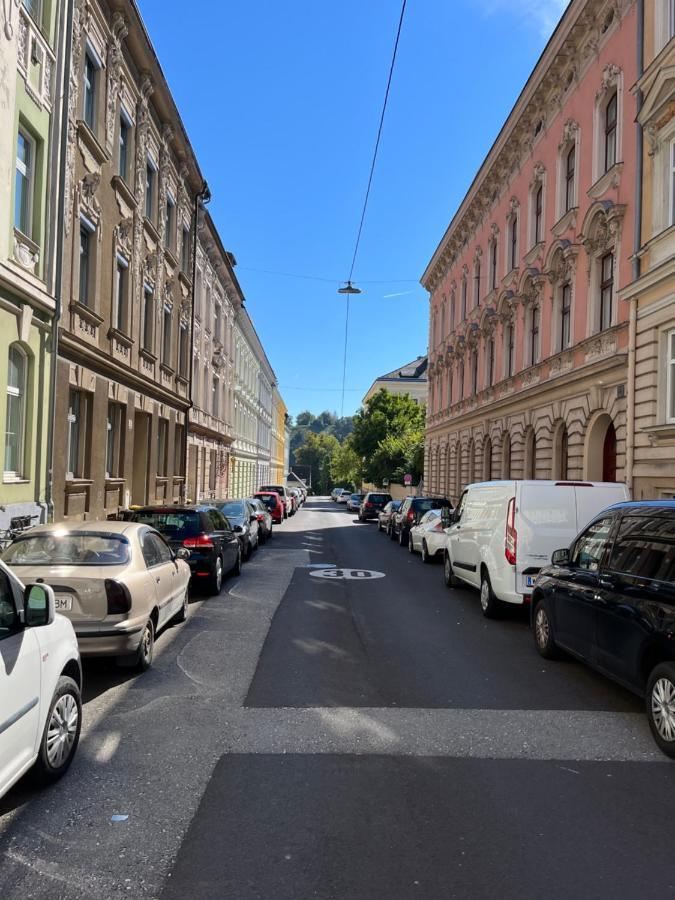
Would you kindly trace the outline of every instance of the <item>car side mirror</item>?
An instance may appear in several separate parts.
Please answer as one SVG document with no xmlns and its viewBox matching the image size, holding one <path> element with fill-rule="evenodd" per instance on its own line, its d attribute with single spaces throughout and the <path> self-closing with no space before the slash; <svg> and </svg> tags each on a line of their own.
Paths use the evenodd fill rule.
<svg viewBox="0 0 675 900">
<path fill-rule="evenodd" d="M 236 525 L 234 529 L 235 534 L 236 533 L 240 533 L 243 532 L 243 526 L 239 525 Z"/>
<path fill-rule="evenodd" d="M 565 566 L 569 565 L 570 561 L 570 553 L 569 548 L 563 548 L 565 549 L 560 549 L 553 552 L 551 559 L 552 564 L 558 566 Z"/>
<path fill-rule="evenodd" d="M 32 584 L 26 586 L 24 593 L 24 623 L 26 627 L 38 627 L 52 624 L 55 617 L 55 597 L 53 589 L 45 584 Z"/>
<path fill-rule="evenodd" d="M 257 516 L 253 514 L 252 514 L 249 519 L 250 523 L 252 523 L 257 520 Z"/>
<path fill-rule="evenodd" d="M 190 549 L 183 547 L 181 547 L 176 550 L 175 554 L 175 558 L 184 560 L 188 560 L 191 555 Z"/>
</svg>

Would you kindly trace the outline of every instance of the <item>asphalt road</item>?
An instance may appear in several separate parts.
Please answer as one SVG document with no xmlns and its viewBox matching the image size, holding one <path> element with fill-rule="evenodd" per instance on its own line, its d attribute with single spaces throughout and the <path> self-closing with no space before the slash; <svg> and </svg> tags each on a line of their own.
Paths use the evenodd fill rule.
<svg viewBox="0 0 675 900">
<path fill-rule="evenodd" d="M 75 764 L 62 783 L 45 792 L 25 780 L 0 801 L 0 898 L 160 897 L 165 898 L 413 898 L 481 897 L 661 897 L 675 894 L 671 816 L 674 768 L 654 747 L 637 698 L 573 661 L 543 662 L 534 650 L 526 616 L 516 610 L 497 623 L 482 618 L 476 593 L 445 589 L 440 565 L 427 565 L 329 501 L 314 500 L 304 507 L 217 597 L 193 602 L 188 622 L 159 636 L 154 670 L 134 679 L 100 663 L 86 668 L 85 732 Z M 384 577 L 315 577 L 320 564 L 350 572 L 373 571 Z M 129 816 L 121 823 L 110 822 L 115 813 Z"/>
</svg>

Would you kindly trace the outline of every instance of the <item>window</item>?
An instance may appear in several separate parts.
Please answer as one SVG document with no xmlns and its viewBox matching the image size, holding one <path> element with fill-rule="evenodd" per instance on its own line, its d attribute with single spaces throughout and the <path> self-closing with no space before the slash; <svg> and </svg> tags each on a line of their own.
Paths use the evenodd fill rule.
<svg viewBox="0 0 675 900">
<path fill-rule="evenodd" d="M 96 117 L 97 113 L 96 104 L 96 93 L 97 85 L 98 67 L 90 52 L 86 52 L 84 66 L 84 80 L 83 117 L 86 124 L 92 131 L 96 131 Z"/>
<path fill-rule="evenodd" d="M 456 308 L 456 295 L 454 290 L 452 290 L 450 298 L 450 331 L 454 332 L 455 328 Z"/>
<path fill-rule="evenodd" d="M 604 136 L 604 171 L 606 172 L 617 162 L 617 95 L 615 91 L 605 107 Z"/>
<path fill-rule="evenodd" d="M 609 252 L 602 257 L 600 261 L 600 308 L 599 325 L 601 331 L 610 327 L 612 323 L 612 308 L 613 294 L 614 264 L 613 253 Z"/>
<path fill-rule="evenodd" d="M 669 224 L 671 225 L 675 224 L 675 140 L 673 140 L 670 145 L 669 150 L 669 177 L 670 201 Z M 672 1 L 675 6 L 675 0 L 672 0 Z"/>
<path fill-rule="evenodd" d="M 461 294 L 461 322 L 465 321 L 467 316 L 467 280 L 466 276 L 462 279 Z"/>
<path fill-rule="evenodd" d="M 163 418 L 158 418 L 158 425 L 157 448 L 157 475 L 161 477 L 165 477 L 167 473 L 168 421 Z"/>
<path fill-rule="evenodd" d="M 42 0 L 23 0 L 23 6 L 36 23 L 41 26 L 42 22 Z"/>
<path fill-rule="evenodd" d="M 561 480 L 568 480 L 569 442 L 567 428 L 563 425 L 560 437 L 559 476 Z"/>
<path fill-rule="evenodd" d="M 511 219 L 509 231 L 509 266 L 510 270 L 517 268 L 518 264 L 517 231 L 518 233 L 518 218 L 515 212 Z"/>
<path fill-rule="evenodd" d="M 658 518 L 628 515 L 623 518 L 618 532 L 608 567 L 613 571 L 624 573 L 643 578 L 671 583 L 675 578 L 675 519 L 663 516 Z"/>
<path fill-rule="evenodd" d="M 80 227 L 79 279 L 78 299 L 81 304 L 87 306 L 91 305 L 90 291 L 90 287 L 92 263 L 92 241 L 91 239 L 92 231 L 86 223 L 81 219 Z"/>
<path fill-rule="evenodd" d="M 458 400 L 462 401 L 464 394 L 464 361 L 460 359 L 458 370 Z"/>
<path fill-rule="evenodd" d="M 17 139 L 15 197 L 15 209 L 14 224 L 16 228 L 28 237 L 32 236 L 32 218 L 34 179 L 35 144 L 25 131 L 19 129 Z"/>
<path fill-rule="evenodd" d="M 153 341 L 153 325 L 154 305 L 153 290 L 148 284 L 144 285 L 143 298 L 143 349 L 152 351 Z"/>
<path fill-rule="evenodd" d="M 175 424 L 174 447 L 174 466 L 173 471 L 175 475 L 183 473 L 184 463 L 184 425 Z"/>
<path fill-rule="evenodd" d="M 219 397 L 220 389 L 219 380 L 217 376 L 214 376 L 212 382 L 212 413 L 213 417 L 218 418 L 219 416 Z"/>
<path fill-rule="evenodd" d="M 476 395 L 478 388 L 478 354 L 477 350 L 473 350 L 471 354 L 471 392 L 472 396 Z"/>
<path fill-rule="evenodd" d="M 443 341 L 445 337 L 445 303 L 444 301 L 441 307 L 440 330 L 441 341 Z M 220 340 L 220 308 L 217 304 L 216 309 L 216 316 L 215 320 L 216 328 L 216 338 Z"/>
<path fill-rule="evenodd" d="M 486 363 L 487 367 L 486 376 L 486 383 L 487 387 L 493 386 L 494 382 L 495 354 L 495 342 L 494 337 L 491 336 L 487 342 L 486 353 L 487 358 Z"/>
<path fill-rule="evenodd" d="M 169 306 L 165 304 L 163 311 L 163 323 L 162 346 L 162 363 L 167 366 L 171 366 L 172 349 L 171 345 L 172 317 L 172 312 Z"/>
<path fill-rule="evenodd" d="M 128 180 L 128 169 L 129 147 L 131 128 L 131 123 L 129 118 L 125 112 L 121 111 L 120 115 L 118 149 L 118 173 L 123 179 Z"/>
<path fill-rule="evenodd" d="M 149 157 L 146 164 L 146 184 L 145 207 L 145 214 L 148 219 L 153 220 L 155 200 L 154 201 L 155 189 L 156 167 Z"/>
<path fill-rule="evenodd" d="M 540 343 L 540 307 L 534 306 L 531 311 L 530 330 L 530 363 L 534 364 L 539 361 Z"/>
<path fill-rule="evenodd" d="M 4 473 L 18 477 L 23 474 L 24 458 L 27 369 L 27 358 L 23 350 L 18 345 L 13 345 L 9 348 L 6 399 L 5 448 Z"/>
<path fill-rule="evenodd" d="M 182 271 L 186 274 L 190 271 L 190 229 L 185 225 L 182 226 L 182 258 L 181 265 Z"/>
<path fill-rule="evenodd" d="M 667 332 L 666 339 L 666 420 L 669 422 L 675 422 L 675 330 Z"/>
<path fill-rule="evenodd" d="M 166 207 L 166 216 L 164 241 L 166 249 L 173 249 L 173 238 L 175 223 L 175 202 L 171 196 L 167 194 Z"/>
<path fill-rule="evenodd" d="M 565 213 L 574 207 L 575 203 L 575 178 L 576 148 L 573 144 L 567 153 L 565 160 L 564 206 Z"/>
<path fill-rule="evenodd" d="M 451 366 L 449 370 L 448 381 L 448 398 L 447 405 L 451 406 L 453 402 L 453 391 L 454 371 Z"/>
<path fill-rule="evenodd" d="M 515 327 L 512 321 L 506 325 L 505 334 L 505 377 L 510 377 L 514 374 L 515 356 Z"/>
<path fill-rule="evenodd" d="M 478 307 L 480 300 L 480 292 L 481 270 L 481 264 L 478 258 L 475 263 L 474 272 L 474 307 Z"/>
<path fill-rule="evenodd" d="M 614 516 L 608 516 L 593 523 L 580 537 L 577 541 L 572 554 L 571 564 L 576 567 L 594 572 L 598 571 L 605 553 L 608 548 L 610 535 L 614 521 Z"/>
<path fill-rule="evenodd" d="M 497 259 L 498 247 L 496 239 L 491 242 L 490 249 L 490 289 L 495 290 L 497 286 Z"/>
<path fill-rule="evenodd" d="M 222 309 L 220 304 L 216 302 L 214 314 L 214 339 L 221 342 L 221 311 Z M 444 331 L 444 317 L 445 307 L 443 306 L 441 314 L 441 337 L 443 337 Z"/>
<path fill-rule="evenodd" d="M 123 470 L 124 426 L 124 407 L 117 403 L 109 403 L 106 426 L 107 430 L 106 459 L 106 478 L 118 478 L 122 476 Z"/>
<path fill-rule="evenodd" d="M 179 329 L 179 374 L 185 377 L 188 370 L 188 328 L 186 324 L 181 322 Z"/>
<path fill-rule="evenodd" d="M 115 280 L 115 289 L 113 307 L 113 327 L 121 332 L 125 331 L 127 298 L 128 276 L 128 262 L 122 255 L 117 255 L 116 261 Z"/>
<path fill-rule="evenodd" d="M 89 397 L 85 393 L 75 389 L 70 389 L 69 394 L 68 414 L 67 478 L 83 478 L 87 476 L 87 469 L 85 453 L 86 449 L 86 437 L 88 433 L 89 403 Z"/>
<path fill-rule="evenodd" d="M 537 244 L 541 242 L 543 238 L 543 185 L 540 183 L 536 190 L 534 198 L 534 225 L 533 232 L 534 244 Z"/>
<path fill-rule="evenodd" d="M 562 286 L 561 293 L 560 326 L 561 330 L 560 349 L 563 350 L 570 346 L 571 336 L 571 286 L 568 282 Z"/>
</svg>

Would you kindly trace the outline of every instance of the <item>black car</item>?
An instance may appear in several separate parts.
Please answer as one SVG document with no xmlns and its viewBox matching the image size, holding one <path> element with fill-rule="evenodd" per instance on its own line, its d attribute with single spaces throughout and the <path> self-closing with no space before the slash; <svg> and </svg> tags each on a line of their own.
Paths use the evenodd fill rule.
<svg viewBox="0 0 675 900">
<path fill-rule="evenodd" d="M 532 595 L 532 622 L 536 647 L 544 658 L 555 658 L 563 649 L 644 698 L 648 720 L 655 740 L 664 753 L 675 758 L 675 501 L 670 501 L 622 502 L 603 511 L 580 534 L 569 549 L 558 550 L 553 554 L 552 565 L 541 570 Z"/>
<path fill-rule="evenodd" d="M 399 545 L 407 547 L 409 531 L 411 527 L 419 522 L 423 515 L 432 509 L 452 508 L 452 503 L 445 498 L 417 497 L 410 496 L 405 498 L 400 508 L 393 517 L 390 534 L 392 540 L 398 539 Z"/>
<path fill-rule="evenodd" d="M 221 590 L 224 573 L 240 574 L 242 559 L 240 542 L 231 525 L 219 510 L 209 505 L 194 506 L 152 506 L 137 508 L 131 511 L 131 520 L 148 524 L 161 533 L 174 551 L 181 547 L 189 548 L 190 556 L 187 560 L 191 570 L 193 582 L 202 585 L 207 592 L 218 594 Z"/>
<path fill-rule="evenodd" d="M 393 500 L 389 493 L 373 492 L 368 492 L 364 497 L 360 505 L 358 517 L 362 522 L 372 518 L 377 518 L 381 510 L 383 510 L 386 504 Z"/>
<path fill-rule="evenodd" d="M 227 518 L 239 539 L 244 559 L 249 560 L 254 550 L 258 548 L 260 540 L 260 529 L 256 511 L 246 499 L 234 499 L 230 500 L 215 500 L 211 502 Z"/>
<path fill-rule="evenodd" d="M 378 531 L 385 531 L 389 536 L 391 530 L 393 517 L 400 508 L 402 501 L 400 500 L 390 500 L 378 514 Z"/>
</svg>

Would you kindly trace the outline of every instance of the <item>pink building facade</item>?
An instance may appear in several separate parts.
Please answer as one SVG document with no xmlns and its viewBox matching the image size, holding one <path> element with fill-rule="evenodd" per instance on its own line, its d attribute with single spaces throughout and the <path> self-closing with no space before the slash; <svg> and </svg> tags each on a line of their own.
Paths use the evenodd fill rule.
<svg viewBox="0 0 675 900">
<path fill-rule="evenodd" d="M 425 489 L 457 499 L 466 483 L 503 477 L 623 480 L 625 471 L 628 306 L 618 299 L 620 289 L 631 280 L 634 226 L 636 151 L 636 99 L 632 92 L 637 70 L 637 4 L 628 0 L 573 0 L 549 43 L 425 271 L 421 282 L 430 293 L 429 378 L 425 459 Z"/>
</svg>

